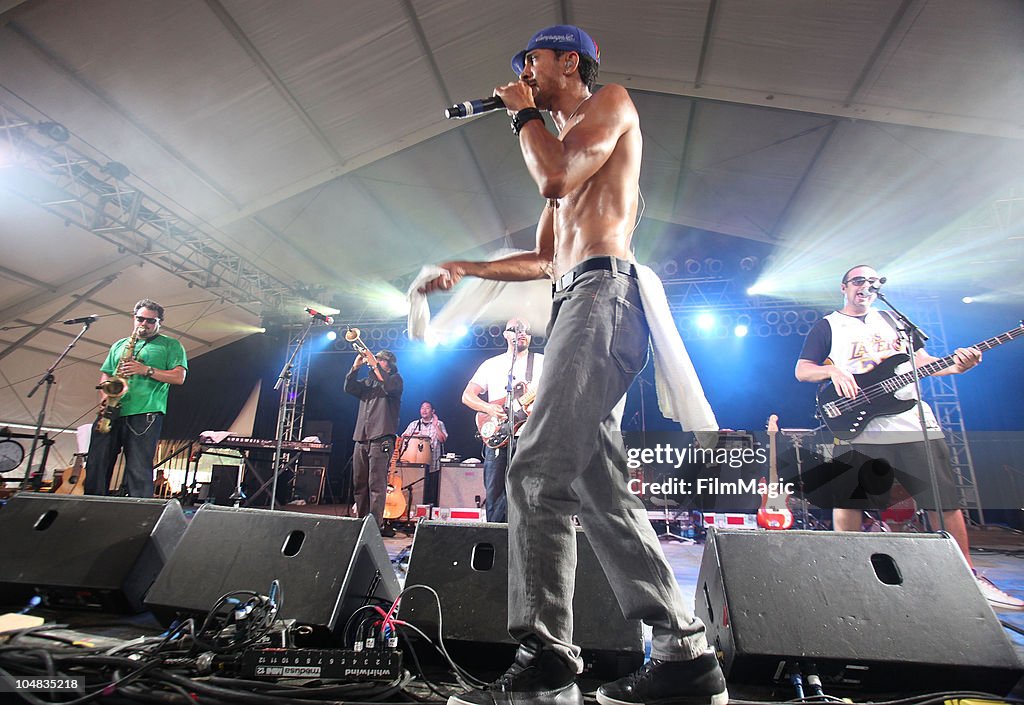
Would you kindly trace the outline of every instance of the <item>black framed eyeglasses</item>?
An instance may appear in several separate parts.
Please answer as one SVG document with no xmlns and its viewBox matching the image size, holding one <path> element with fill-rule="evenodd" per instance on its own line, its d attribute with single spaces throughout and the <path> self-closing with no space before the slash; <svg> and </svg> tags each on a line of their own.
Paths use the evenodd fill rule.
<svg viewBox="0 0 1024 705">
<path fill-rule="evenodd" d="M 522 333 L 526 335 L 531 335 L 529 330 L 511 327 L 505 329 L 505 333 L 506 332 L 517 334 Z"/>
<path fill-rule="evenodd" d="M 853 277 L 845 281 L 844 284 L 851 284 L 855 286 L 861 286 L 867 283 L 874 285 L 878 284 L 881 278 L 874 277 L 870 278 L 866 278 L 861 276 L 856 276 L 858 277 Z"/>
<path fill-rule="evenodd" d="M 135 315 L 135 320 L 139 323 L 156 324 L 159 320 L 158 318 L 148 317 Z"/>
</svg>

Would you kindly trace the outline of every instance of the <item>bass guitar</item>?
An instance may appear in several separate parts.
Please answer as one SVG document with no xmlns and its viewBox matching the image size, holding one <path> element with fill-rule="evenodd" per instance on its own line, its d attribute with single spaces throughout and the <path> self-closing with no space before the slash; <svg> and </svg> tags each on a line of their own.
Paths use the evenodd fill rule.
<svg viewBox="0 0 1024 705">
<path fill-rule="evenodd" d="M 84 495 L 84 484 L 86 472 L 83 466 L 83 460 L 84 454 L 75 453 L 72 467 L 64 469 L 61 475 L 61 481 L 53 491 L 55 494 Z"/>
<path fill-rule="evenodd" d="M 820 387 L 816 397 L 819 416 L 832 434 L 841 440 L 850 440 L 856 437 L 873 418 L 901 413 L 915 406 L 917 400 L 911 399 L 905 400 L 896 398 L 895 394 L 914 382 L 913 371 L 896 374 L 896 368 L 910 361 L 909 354 L 899 353 L 887 358 L 867 372 L 853 376 L 860 390 L 856 398 L 848 399 L 837 392 L 831 382 L 827 382 Z M 973 346 L 983 352 L 1024 335 L 1024 320 L 1019 326 L 1000 335 L 977 343 Z M 956 364 L 955 356 L 951 354 L 917 368 L 919 377 L 930 376 Z"/>
<path fill-rule="evenodd" d="M 513 410 L 505 409 L 506 419 L 502 420 L 485 412 L 477 412 L 475 418 L 478 434 L 485 445 L 490 448 L 495 449 L 506 445 L 528 418 L 533 403 L 536 397 L 536 390 L 528 387 L 525 382 L 519 382 L 513 391 Z"/>
<path fill-rule="evenodd" d="M 397 463 L 407 441 L 400 437 L 395 440 L 395 448 L 390 461 L 383 519 L 388 520 L 398 519 L 406 512 L 408 504 L 402 489 L 402 479 L 400 474 L 397 470 Z"/>
<path fill-rule="evenodd" d="M 757 522 L 759 527 L 770 530 L 782 530 L 789 529 L 793 524 L 793 516 L 788 506 L 789 494 L 778 490 L 780 488 L 777 470 L 776 437 L 778 432 L 777 415 L 773 414 L 768 418 L 767 431 L 769 442 L 769 479 L 763 495 L 761 505 L 757 513 Z"/>
</svg>

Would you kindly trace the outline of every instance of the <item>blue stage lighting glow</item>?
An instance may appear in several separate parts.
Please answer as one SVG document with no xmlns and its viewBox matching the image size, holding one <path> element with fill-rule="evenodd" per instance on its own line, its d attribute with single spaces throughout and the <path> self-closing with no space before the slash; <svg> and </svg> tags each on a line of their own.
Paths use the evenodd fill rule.
<svg viewBox="0 0 1024 705">
<path fill-rule="evenodd" d="M 749 329 L 747 325 L 739 324 L 734 327 L 734 335 L 737 337 L 745 337 L 748 333 Z"/>
<path fill-rule="evenodd" d="M 328 341 L 335 341 L 337 338 L 337 332 L 333 330 L 331 330 L 326 333 L 326 337 Z"/>
<path fill-rule="evenodd" d="M 703 331 L 709 331 L 715 326 L 715 318 L 713 314 L 705 312 L 698 315 L 696 319 L 696 324 L 699 329 Z"/>
</svg>

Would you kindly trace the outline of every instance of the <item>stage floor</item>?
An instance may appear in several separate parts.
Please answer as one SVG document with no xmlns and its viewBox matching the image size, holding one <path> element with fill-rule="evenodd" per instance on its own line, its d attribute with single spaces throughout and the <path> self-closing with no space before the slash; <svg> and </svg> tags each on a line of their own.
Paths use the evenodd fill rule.
<svg viewBox="0 0 1024 705">
<path fill-rule="evenodd" d="M 999 527 L 970 529 L 973 561 L 978 570 L 1011 595 L 1024 598 L 1024 535 Z M 47 623 L 66 622 L 72 629 L 88 634 L 99 634 L 127 640 L 146 635 L 155 636 L 164 629 L 147 613 L 133 617 L 113 616 L 105 620 L 90 613 L 59 614 L 40 611 Z M 704 549 L 703 543 L 683 542 L 663 537 L 662 546 L 685 598 L 693 605 Z M 399 532 L 396 536 L 385 538 L 384 543 L 399 581 L 404 586 L 409 554 L 414 542 L 414 536 Z M 999 610 L 995 613 L 1011 642 L 1018 657 L 1024 665 L 1024 611 Z M 768 690 L 759 690 L 730 683 L 730 694 L 734 700 L 780 701 L 792 698 L 793 693 L 777 685 Z M 437 692 L 430 692 L 417 680 L 411 688 L 423 702 L 442 703 Z M 483 666 L 495 669 L 495 676 L 507 665 L 507 655 L 500 658 L 487 658 Z M 337 505 L 319 508 L 303 507 L 303 513 L 336 514 Z M 874 699 L 865 693 L 849 695 L 854 701 Z M 937 570 L 936 591 L 941 590 L 944 576 Z M 486 605 L 479 613 L 481 619 L 487 619 Z M 958 644 L 957 634 L 948 634 L 949 639 Z M 655 528 L 662 529 L 665 523 L 655 521 Z M 922 602 L 929 600 L 930 595 L 922 595 Z M 447 684 L 446 689 L 457 688 L 454 684 Z M 97 626 L 104 626 L 101 631 L 93 631 Z M 777 570 L 781 567 L 776 562 L 772 567 Z M 935 619 L 934 623 L 941 625 L 941 619 Z M 911 692 L 922 692 L 917 687 Z M 781 532 L 774 532 L 779 539 Z"/>
</svg>

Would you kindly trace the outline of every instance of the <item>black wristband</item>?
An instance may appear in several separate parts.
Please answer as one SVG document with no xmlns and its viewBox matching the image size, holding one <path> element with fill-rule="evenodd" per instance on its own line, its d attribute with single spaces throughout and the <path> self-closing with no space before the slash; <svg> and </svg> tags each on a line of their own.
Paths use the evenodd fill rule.
<svg viewBox="0 0 1024 705">
<path fill-rule="evenodd" d="M 543 114 L 535 107 L 528 107 L 517 112 L 513 117 L 511 123 L 511 127 L 514 133 L 518 136 L 526 123 L 535 119 L 540 120 L 544 122 Z"/>
</svg>

